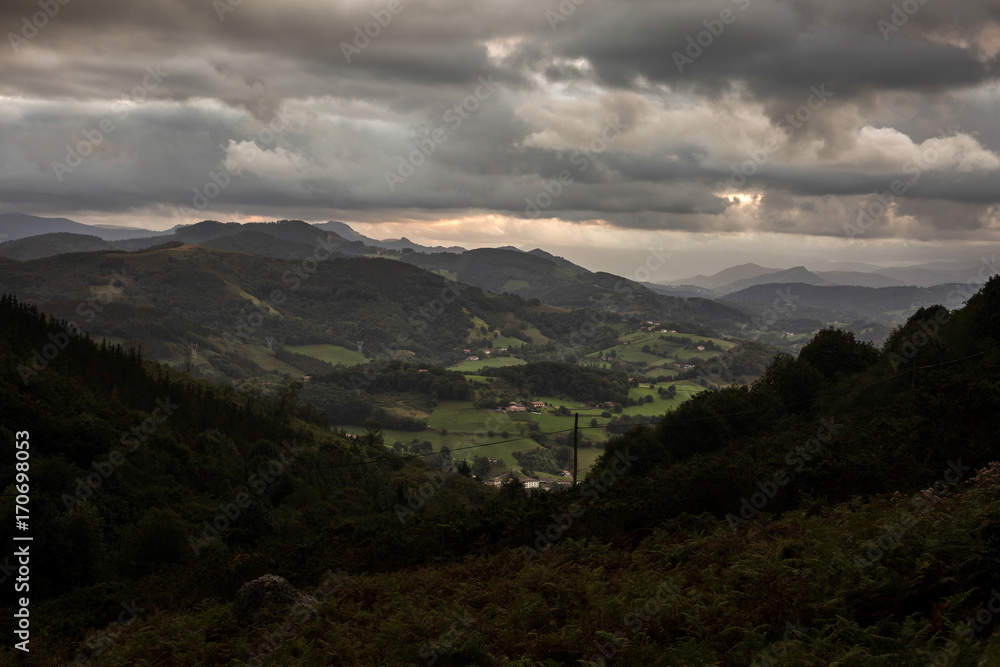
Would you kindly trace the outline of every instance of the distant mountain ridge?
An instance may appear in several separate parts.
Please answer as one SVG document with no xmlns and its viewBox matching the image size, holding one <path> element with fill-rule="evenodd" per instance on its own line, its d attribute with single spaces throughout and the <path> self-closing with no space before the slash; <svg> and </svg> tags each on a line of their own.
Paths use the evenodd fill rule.
<svg viewBox="0 0 1000 667">
<path fill-rule="evenodd" d="M 677 281 L 673 281 L 667 284 L 673 286 L 692 286 L 710 289 L 718 289 L 736 282 L 752 279 L 762 275 L 779 272 L 781 269 L 768 268 L 752 263 L 730 267 L 710 276 L 700 275 Z"/>
<path fill-rule="evenodd" d="M 754 277 L 736 281 L 725 286 L 719 290 L 723 294 L 733 293 L 759 284 L 776 284 L 797 283 L 821 286 L 832 286 L 836 284 L 826 280 L 813 273 L 802 266 L 797 266 L 789 269 L 765 273 Z"/>
<path fill-rule="evenodd" d="M 815 317 L 817 313 L 831 314 L 867 318 L 877 321 L 885 321 L 889 313 L 900 313 L 896 319 L 904 318 L 917 309 L 938 304 L 954 309 L 961 306 L 965 299 L 978 289 L 959 284 L 946 284 L 929 287 L 901 286 L 874 288 L 866 287 L 818 285 L 799 283 L 768 283 L 753 286 L 727 295 L 719 301 L 738 307 L 765 306 L 774 302 L 779 291 L 786 295 L 788 306 L 782 311 L 797 317 Z"/>
<path fill-rule="evenodd" d="M 303 221 L 284 221 L 265 223 L 245 223 L 204 221 L 195 224 L 175 228 L 172 233 L 140 238 L 106 241 L 95 236 L 60 232 L 31 236 L 0 244 L 0 256 L 23 261 L 45 258 L 68 253 L 113 250 L 133 252 L 144 250 L 166 243 L 189 243 L 231 252 L 239 252 L 267 257 L 291 259 L 306 257 L 312 254 L 319 244 L 333 253 L 348 256 L 371 254 L 375 250 L 357 241 L 348 241 L 331 232 L 321 230 Z"/>
<path fill-rule="evenodd" d="M 467 249 L 457 246 L 447 247 L 436 246 L 432 247 L 417 244 L 404 237 L 397 239 L 378 240 L 359 233 L 345 223 L 337 221 L 329 221 L 329 222 L 313 225 L 320 229 L 334 232 L 345 239 L 352 241 L 359 241 L 369 246 L 402 251 L 408 249 L 418 252 L 431 253 L 439 253 L 443 252 L 458 253 L 463 252 Z"/>
<path fill-rule="evenodd" d="M 1 213 L 0 218 L 0 241 L 11 241 L 51 233 L 64 233 L 94 236 L 106 241 L 114 241 L 170 234 L 168 232 L 158 232 L 146 229 L 105 226 L 88 225 L 64 218 L 49 218 L 20 213 Z"/>
<path fill-rule="evenodd" d="M 430 247 L 415 243 L 406 238 L 385 240 L 373 239 L 357 232 L 345 223 L 333 221 L 314 225 L 303 221 L 287 221 L 246 223 L 206 220 L 188 225 L 180 225 L 163 232 L 137 228 L 88 225 L 63 218 L 47 218 L 17 213 L 0 214 L 0 256 L 21 260 L 41 258 L 69 252 L 86 252 L 111 249 L 139 250 L 170 241 L 177 241 L 201 244 L 210 242 L 209 247 L 276 257 L 295 257 L 295 244 L 310 243 L 331 233 L 349 244 L 355 243 L 347 254 L 361 254 L 362 247 L 426 253 L 458 253 L 466 251 L 460 247 Z M 281 247 L 271 248 L 258 237 L 246 236 L 228 241 L 214 240 L 250 231 L 267 234 L 285 242 Z M 4 243 L 36 238 L 35 241 L 11 247 Z M 95 242 L 94 238 L 117 245 L 105 246 Z M 51 234 L 63 234 L 55 238 Z"/>
<path fill-rule="evenodd" d="M 90 252 L 104 250 L 112 250 L 116 248 L 114 243 L 102 239 L 96 236 L 65 232 L 53 232 L 45 234 L 20 238 L 0 244 L 0 257 L 20 261 L 28 261 L 56 255 L 77 252 Z"/>
<path fill-rule="evenodd" d="M 411 253 L 402 255 L 400 261 L 418 266 L 428 271 L 498 294 L 509 293 L 559 307 L 574 309 L 593 307 L 602 308 L 606 303 L 618 302 L 623 312 L 643 313 L 646 317 L 675 322 L 693 322 L 720 329 L 730 329 L 746 315 L 737 310 L 703 298 L 689 298 L 659 294 L 636 282 L 608 273 L 591 271 L 541 250 L 525 252 L 512 248 L 480 248 L 457 254 L 450 253 L 424 254 Z"/>
<path fill-rule="evenodd" d="M 980 268 L 988 262 L 960 261 L 940 261 L 905 267 L 883 267 L 867 264 L 843 262 L 825 262 L 831 270 L 812 270 L 799 266 L 788 269 L 773 269 L 750 263 L 730 267 L 712 275 L 700 275 L 649 286 L 659 293 L 686 296 L 698 295 L 709 298 L 719 298 L 757 285 L 775 283 L 800 283 L 821 286 L 844 286 L 877 288 L 910 286 L 927 287 L 964 282 L 978 275 Z"/>
</svg>

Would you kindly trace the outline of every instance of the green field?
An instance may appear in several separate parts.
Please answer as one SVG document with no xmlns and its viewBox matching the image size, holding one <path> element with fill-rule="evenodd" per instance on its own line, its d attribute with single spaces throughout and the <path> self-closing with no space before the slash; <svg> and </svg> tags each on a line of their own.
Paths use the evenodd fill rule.
<svg viewBox="0 0 1000 667">
<path fill-rule="evenodd" d="M 540 446 L 529 435 L 528 422 L 515 422 L 506 414 L 495 410 L 474 408 L 471 401 L 440 401 L 428 420 L 429 428 L 419 432 L 385 429 L 383 433 L 385 445 L 391 448 L 395 441 L 408 445 L 414 440 L 430 442 L 435 452 L 445 445 L 454 452 L 453 459 L 483 456 L 503 459 L 509 468 L 522 472 L 513 455 L 514 452 L 527 452 Z M 540 415 L 530 414 L 530 420 L 538 423 L 543 433 L 571 430 L 574 422 L 573 416 L 557 416 L 546 411 Z M 600 409 L 580 410 L 581 434 L 593 443 L 604 443 L 608 437 L 605 431 L 589 428 L 591 418 L 596 417 L 602 427 L 609 421 L 600 417 Z M 579 465 L 581 469 L 591 466 L 604 450 L 598 447 L 581 447 L 579 451 Z M 551 397 L 538 397 L 548 403 L 575 408 L 574 402 Z M 361 435 L 366 430 L 360 426 L 346 426 L 346 432 Z"/>
<path fill-rule="evenodd" d="M 692 359 L 704 361 L 719 355 L 719 351 L 710 349 L 702 350 L 687 348 L 677 342 L 662 340 L 658 337 L 664 335 L 687 340 L 694 344 L 709 341 L 725 351 L 735 347 L 734 343 L 720 339 L 691 334 L 638 331 L 631 330 L 620 333 L 617 346 L 586 355 L 586 360 L 603 368 L 610 368 L 615 361 L 625 365 L 629 372 L 672 376 L 679 372 L 672 367 L 674 363 L 687 364 Z M 614 356 L 611 361 L 602 361 L 602 357 L 609 357 L 613 349 Z M 645 346 L 650 347 L 650 352 L 642 352 Z"/>
<path fill-rule="evenodd" d="M 505 347 L 509 348 L 520 347 L 528 343 L 525 341 L 514 337 L 498 336 L 493 340 L 493 346 L 498 348 Z"/>
<path fill-rule="evenodd" d="M 527 280 L 519 279 L 510 279 L 503 286 L 502 291 L 513 292 L 523 289 L 527 289 L 531 287 L 531 285 Z"/>
<path fill-rule="evenodd" d="M 535 327 L 530 326 L 521 331 L 522 335 L 528 337 L 533 344 L 543 345 L 551 341 L 548 337 L 541 333 L 541 331 Z"/>
<path fill-rule="evenodd" d="M 453 431 L 449 427 L 447 435 L 442 435 L 438 429 L 430 429 L 420 432 L 389 430 L 383 430 L 384 442 L 390 450 L 395 441 L 408 445 L 415 439 L 421 442 L 427 441 L 432 444 L 434 451 L 440 451 L 442 445 L 449 446 L 454 460 L 465 459 L 472 460 L 476 455 L 502 459 L 506 464 L 503 469 L 495 468 L 490 474 L 498 475 L 513 469 L 519 474 L 523 472 L 513 456 L 514 452 L 527 452 L 539 447 L 538 443 L 527 437 L 526 427 L 523 436 L 518 429 L 518 423 L 512 422 L 503 414 L 487 410 L 478 410 L 482 416 L 476 428 L 465 431 Z M 604 450 L 596 447 L 582 447 L 578 453 L 578 465 L 581 470 L 591 466 Z M 603 432 L 582 431 L 590 440 L 600 442 L 604 441 Z M 346 426 L 345 432 L 361 435 L 366 429 L 358 426 Z M 487 421 L 492 413 L 507 424 Z M 487 436 L 488 425 L 497 428 L 492 437 Z M 570 429 L 572 426 L 572 418 L 564 418 Z M 505 428 L 508 434 L 506 438 L 502 435 Z"/>
<path fill-rule="evenodd" d="M 653 402 L 641 405 L 624 408 L 623 415 L 660 415 L 679 406 L 693 395 L 706 389 L 694 381 L 684 380 L 684 381 L 660 383 L 657 387 L 674 385 L 677 390 L 676 398 L 668 400 L 661 399 L 656 389 L 650 389 L 648 385 L 641 385 L 639 389 L 634 388 L 630 389 L 629 396 L 634 399 L 641 398 L 649 395 L 653 395 Z"/>
<path fill-rule="evenodd" d="M 527 362 L 513 357 L 494 357 L 492 358 L 482 358 L 478 361 L 463 361 L 449 367 L 449 370 L 474 373 L 485 368 L 489 368 L 524 365 Z"/>
<path fill-rule="evenodd" d="M 522 472 L 513 454 L 532 450 L 539 446 L 530 436 L 530 423 L 537 424 L 542 434 L 570 433 L 574 425 L 574 414 L 579 414 L 580 434 L 594 445 L 581 447 L 579 451 L 579 466 L 581 470 L 592 465 L 600 455 L 609 436 L 605 428 L 611 419 L 601 416 L 605 409 L 585 406 L 578 401 L 561 396 L 533 396 L 533 400 L 543 401 L 549 406 L 537 414 L 529 413 L 526 421 L 514 421 L 508 414 L 494 409 L 476 408 L 472 401 L 443 400 L 435 404 L 428 417 L 427 412 L 414 406 L 413 396 L 385 394 L 377 397 L 376 403 L 401 413 L 427 418 L 428 428 L 420 432 L 389 430 L 383 432 L 385 445 L 390 448 L 397 441 L 409 446 L 413 441 L 430 442 L 435 452 L 446 446 L 452 451 L 454 459 L 473 459 L 476 455 L 503 459 L 508 469 Z M 676 407 L 704 388 L 692 381 L 659 383 L 657 387 L 675 384 L 678 396 L 670 400 L 661 399 L 656 388 L 650 389 L 648 384 L 630 389 L 629 396 L 635 400 L 652 394 L 654 401 L 623 409 L 623 415 L 659 416 Z M 363 434 L 363 426 L 345 427 L 348 433 Z M 561 406 L 568 408 L 572 415 L 555 415 L 555 409 Z M 485 382 L 484 376 L 468 375 L 473 382 Z M 488 361 L 504 361 L 523 362 L 505 357 Z M 497 475 L 504 471 L 495 468 L 491 474 Z M 593 419 L 597 419 L 597 428 L 590 426 Z M 473 365 L 481 362 L 466 362 Z"/>
<path fill-rule="evenodd" d="M 358 352 L 336 345 L 327 344 L 323 345 L 289 346 L 284 349 L 300 354 L 308 356 L 336 365 L 344 365 L 348 366 L 367 363 L 368 359 Z"/>
</svg>

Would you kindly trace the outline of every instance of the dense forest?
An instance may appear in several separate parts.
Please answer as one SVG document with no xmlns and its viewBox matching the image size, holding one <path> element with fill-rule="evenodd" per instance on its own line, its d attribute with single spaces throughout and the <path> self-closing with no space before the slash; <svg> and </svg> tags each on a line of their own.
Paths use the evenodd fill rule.
<svg viewBox="0 0 1000 667">
<path fill-rule="evenodd" d="M 779 354 L 756 383 L 704 392 L 658 420 L 611 439 L 593 472 L 575 489 L 530 493 L 517 481 L 492 489 L 439 456 L 396 455 L 383 444 L 375 421 L 363 438 L 347 439 L 331 430 L 328 415 L 303 403 L 302 385 L 290 384 L 270 399 L 215 386 L 139 358 L 137 354 L 65 332 L 57 322 L 6 296 L 0 303 L 0 435 L 11 443 L 16 431 L 31 431 L 32 533 L 39 548 L 32 560 L 32 657 L 40 664 L 233 664 L 265 655 L 270 664 L 574 665 L 578 664 L 863 665 L 985 664 L 1000 651 L 993 606 L 1000 553 L 1000 385 L 1000 279 L 994 278 L 960 310 L 921 308 L 878 349 L 841 330 L 824 329 L 794 357 Z M 281 575 L 316 601 L 304 611 L 240 618 L 232 603 L 242 584 L 265 573 Z M 627 388 L 627 378 L 597 374 L 562 377 L 582 401 Z M 493 371 L 543 393 L 563 368 L 531 365 Z M 320 384 L 363 398 L 368 392 L 333 378 Z M 450 392 L 462 383 L 442 373 L 426 381 Z M 7 517 L 13 516 L 13 483 L 3 491 Z M 8 456 L 0 475 L 15 480 L 15 458 Z M 378 383 L 413 371 L 401 364 Z"/>
<path fill-rule="evenodd" d="M 626 403 L 628 397 L 629 379 L 624 373 L 584 367 L 553 361 L 540 361 L 520 366 L 483 369 L 483 375 L 499 378 L 527 396 L 564 394 L 576 400 L 594 404 L 606 402 L 619 403 Z"/>
</svg>

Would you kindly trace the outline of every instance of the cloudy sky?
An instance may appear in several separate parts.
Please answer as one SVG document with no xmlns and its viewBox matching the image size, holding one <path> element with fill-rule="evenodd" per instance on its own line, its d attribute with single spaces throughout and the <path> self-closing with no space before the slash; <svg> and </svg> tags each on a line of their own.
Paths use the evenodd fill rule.
<svg viewBox="0 0 1000 667">
<path fill-rule="evenodd" d="M 1000 0 L 289 0 L 148 0 L 13 0 L 0 5 L 5 44 L 0 45 L 0 210 L 161 229 L 198 220 L 342 219 L 368 235 L 442 244 L 540 246 L 625 274 L 643 248 L 662 246 L 675 255 L 675 275 L 778 255 L 846 260 L 898 261 L 973 255 L 1000 236 Z"/>
</svg>

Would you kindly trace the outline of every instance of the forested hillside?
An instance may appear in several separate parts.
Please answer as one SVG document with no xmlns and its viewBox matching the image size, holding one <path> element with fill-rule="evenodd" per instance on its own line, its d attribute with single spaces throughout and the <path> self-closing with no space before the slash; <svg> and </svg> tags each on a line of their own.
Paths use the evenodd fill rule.
<svg viewBox="0 0 1000 667">
<path fill-rule="evenodd" d="M 755 384 L 701 393 L 650 428 L 637 428 L 612 440 L 588 479 L 575 489 L 531 494 L 516 482 L 494 490 L 459 472 L 436 472 L 381 448 L 378 424 L 352 443 L 330 433 L 321 414 L 300 407 L 293 384 L 272 401 L 220 389 L 141 361 L 134 355 L 61 333 L 31 308 L 2 300 L 3 427 L 31 431 L 36 539 L 65 545 L 37 559 L 39 664 L 59 664 L 81 651 L 97 664 L 231 664 L 265 652 L 271 664 L 406 664 L 569 665 L 584 664 L 739 665 L 853 664 L 862 665 L 987 664 L 999 649 L 993 599 L 1000 552 L 1000 449 L 995 438 L 1000 422 L 1000 279 L 994 278 L 962 310 L 920 309 L 878 349 L 839 330 L 824 329 L 795 357 L 779 356 Z M 317 599 L 307 613 L 238 619 L 231 603 L 240 584 L 263 573 L 279 574 Z M 78 480 L 101 468 L 131 429 L 149 419 L 159 424 L 82 503 L 66 503 Z M 52 336 L 66 348 L 25 385 L 16 368 Z M 109 626 L 132 601 L 144 610 L 125 626 Z M 253 501 L 235 519 L 225 519 L 242 492 Z M 285 443 L 293 443 L 295 459 L 274 470 Z M 156 418 L 157 399 L 177 406 L 165 420 Z M 13 480 L 12 459 L 0 473 Z"/>
</svg>

